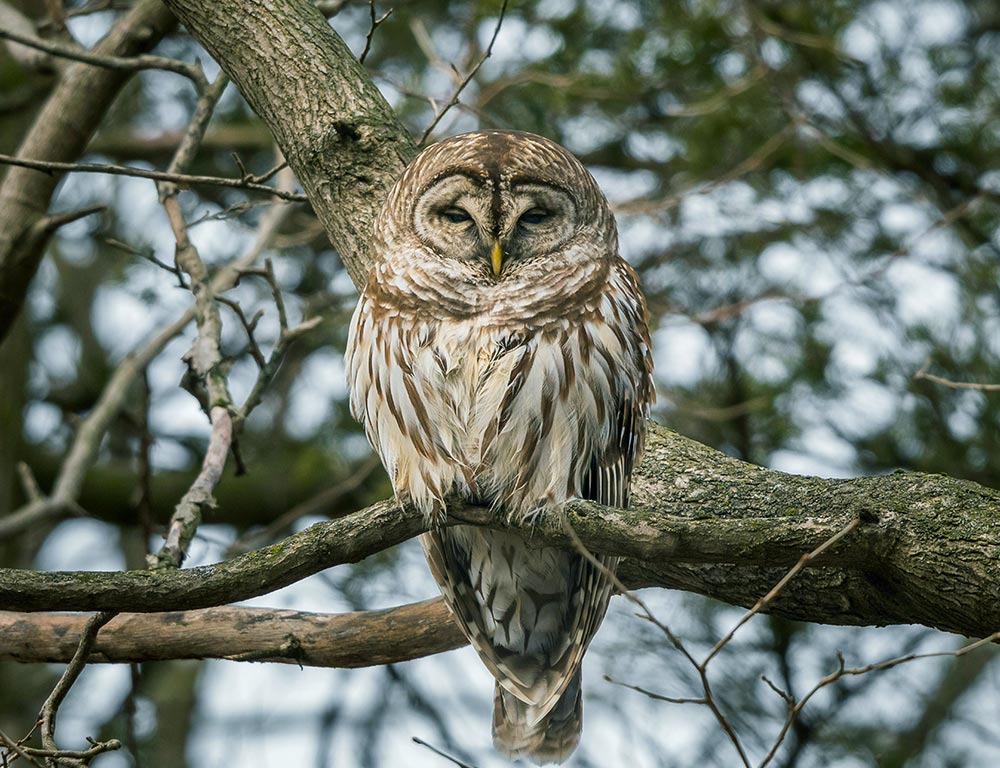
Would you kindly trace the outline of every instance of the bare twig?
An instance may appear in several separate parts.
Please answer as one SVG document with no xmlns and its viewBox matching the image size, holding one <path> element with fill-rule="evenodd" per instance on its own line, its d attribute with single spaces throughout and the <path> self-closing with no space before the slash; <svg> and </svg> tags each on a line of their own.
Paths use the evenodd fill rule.
<svg viewBox="0 0 1000 768">
<path fill-rule="evenodd" d="M 677 704 L 696 704 L 703 705 L 708 703 L 704 697 L 695 698 L 675 697 L 669 697 L 651 691 L 642 687 L 620 681 L 609 675 L 603 675 L 605 681 L 637 692 L 654 700 Z"/>
<path fill-rule="evenodd" d="M 276 538 L 298 520 L 307 516 L 324 514 L 328 516 L 337 516 L 332 513 L 332 508 L 339 501 L 363 485 L 381 463 L 376 456 L 372 456 L 353 471 L 341 482 L 323 491 L 311 498 L 293 507 L 262 529 L 248 532 L 235 541 L 228 549 L 227 555 L 241 554 L 263 545 Z"/>
<path fill-rule="evenodd" d="M 276 188 L 259 182 L 257 177 L 247 180 L 243 178 L 221 177 L 172 173 L 121 165 L 93 163 L 76 163 L 33 160 L 0 154 L 0 163 L 24 167 L 48 173 L 61 172 L 98 173 L 143 178 L 159 181 L 173 182 L 183 186 L 201 185 L 252 190 L 270 194 L 283 200 L 301 202 L 309 200 L 306 195 Z"/>
<path fill-rule="evenodd" d="M 72 761 L 83 766 L 88 765 L 97 756 L 106 752 L 120 749 L 122 745 L 118 739 L 110 739 L 104 743 L 88 738 L 88 742 L 93 746 L 85 750 L 40 749 L 31 747 L 22 747 L 28 755 L 53 759 L 57 761 Z"/>
<path fill-rule="evenodd" d="M 696 661 L 677 636 L 655 617 L 645 602 L 626 589 L 616 574 L 590 552 L 579 538 L 567 517 L 563 516 L 563 525 L 578 551 L 609 578 L 619 591 L 643 611 L 643 617 L 659 628 L 675 648 L 679 650 L 698 673 L 704 696 L 696 698 L 676 698 L 666 697 L 635 686 L 627 686 L 650 697 L 672 703 L 692 703 L 707 706 L 739 755 L 743 765 L 750 768 L 751 762 L 736 731 L 721 709 L 713 693 L 708 675 L 708 665 L 732 639 L 736 632 L 752 617 L 770 605 L 799 572 L 855 530 L 860 524 L 860 519 L 854 519 L 835 534 L 809 553 L 803 555 L 778 583 L 748 611 L 724 637 L 720 639 L 701 662 Z"/>
<path fill-rule="evenodd" d="M 40 234 L 50 234 L 63 226 L 88 216 L 105 211 L 108 208 L 104 205 L 96 205 L 74 210 L 50 214 L 41 218 L 33 225 L 33 229 Z"/>
<path fill-rule="evenodd" d="M 449 100 L 440 109 L 436 109 L 434 117 L 419 139 L 418 144 L 423 145 L 442 118 L 459 100 L 460 95 L 475 76 L 483 64 L 490 56 L 502 25 L 507 6 L 509 0 L 502 0 L 498 15 L 497 23 L 492 36 L 486 49 L 478 61 L 459 83 Z"/>
<path fill-rule="evenodd" d="M 205 387 L 207 394 L 207 408 L 211 424 L 210 440 L 199 475 L 174 509 L 164 544 L 156 555 L 148 556 L 151 568 L 179 567 L 187 553 L 187 548 L 201 521 L 204 510 L 214 506 L 214 489 L 220 479 L 233 438 L 232 407 L 221 350 L 221 319 L 207 270 L 196 248 L 189 239 L 175 191 L 168 190 L 163 203 L 177 243 L 176 263 L 189 277 L 191 290 L 195 297 L 195 318 L 198 328 L 198 336 L 184 358 L 195 382 Z"/>
<path fill-rule="evenodd" d="M 176 149 L 166 173 L 180 173 L 190 165 L 196 154 L 215 108 L 229 82 L 229 77 L 221 71 L 214 81 L 201 90 L 194 111 L 180 143 Z M 177 186 L 171 182 L 158 183 L 160 202 L 177 193 Z M 245 172 L 242 179 L 246 179 Z"/>
<path fill-rule="evenodd" d="M 847 676 L 858 676 L 895 667 L 916 660 L 947 657 L 960 657 L 986 646 L 1000 641 L 1000 630 L 988 636 L 956 650 L 903 655 L 888 659 L 861 667 L 848 668 L 842 656 L 838 653 L 838 665 L 836 669 L 822 678 L 797 702 L 789 695 L 782 691 L 777 691 L 779 696 L 785 699 L 788 708 L 785 721 L 770 749 L 758 767 L 765 768 L 776 755 L 790 728 L 805 706 L 812 697 L 821 690 Z"/>
<path fill-rule="evenodd" d="M 52 40 L 43 40 L 37 37 L 21 34 L 9 29 L 0 28 L 0 39 L 7 39 L 32 48 L 60 57 L 110 69 L 133 71 L 155 69 L 173 72 L 189 79 L 194 83 L 199 92 L 208 85 L 199 63 L 193 64 L 165 57 L 146 54 L 129 57 L 123 57 L 95 54 L 80 47 Z"/>
<path fill-rule="evenodd" d="M 911 377 L 915 380 L 925 380 L 951 388 L 989 392 L 996 391 L 1000 391 L 1000 384 L 967 382 L 950 380 L 927 372 L 930 365 L 930 359 Z"/>
<path fill-rule="evenodd" d="M 13 753 L 31 765 L 36 766 L 40 766 L 40 764 L 32 758 L 18 742 L 10 737 L 0 730 L 0 745 L 3 745 L 9 752 L 5 755 L 0 755 L 0 760 L 3 760 L 3 766 L 7 767 L 9 754 Z"/>
<path fill-rule="evenodd" d="M 285 304 L 270 259 L 266 259 L 264 269 L 247 270 L 248 273 L 260 275 L 268 282 L 277 311 L 279 322 L 279 335 L 272 349 L 271 354 L 265 361 L 253 334 L 256 320 L 248 322 L 240 309 L 238 314 L 248 334 L 251 353 L 258 365 L 258 375 L 244 403 L 235 414 L 237 427 L 241 426 L 260 402 L 266 388 L 273 378 L 289 345 L 297 338 L 318 325 L 322 319 L 318 316 L 305 320 L 293 328 L 289 328 Z"/>
<path fill-rule="evenodd" d="M 384 14 L 380 17 L 376 19 L 375 0 L 369 0 L 370 20 L 370 26 L 367 34 L 364 48 L 362 53 L 359 58 L 360 63 L 364 63 L 370 51 L 373 38 L 375 32 L 378 27 L 387 20 L 394 10 L 391 8 Z"/>
<path fill-rule="evenodd" d="M 86 665 L 92 647 L 101 628 L 118 614 L 115 612 L 98 612 L 93 615 L 84 626 L 76 651 L 56 685 L 43 704 L 39 716 L 41 727 L 41 737 L 44 750 L 58 751 L 55 739 L 55 723 L 58 710 L 65 697 Z"/>
<path fill-rule="evenodd" d="M 412 736 L 412 741 L 417 744 L 427 748 L 436 754 L 444 758 L 460 768 L 475 768 L 470 764 L 465 762 L 443 751 L 437 747 L 429 743 L 418 737 Z"/>
<path fill-rule="evenodd" d="M 775 585 L 768 593 L 757 601 L 741 618 L 726 635 L 718 641 L 700 665 L 704 669 L 726 644 L 731 641 L 736 632 L 754 616 L 763 610 L 778 597 L 791 580 L 795 578 L 801 570 L 821 556 L 825 552 L 856 530 L 860 524 L 860 519 L 855 518 L 825 542 L 810 552 L 803 555 L 799 560 Z"/>
<path fill-rule="evenodd" d="M 605 574 L 620 593 L 642 611 L 643 617 L 659 629 L 673 646 L 680 652 L 699 674 L 704 694 L 698 701 L 708 707 L 738 754 L 742 764 L 747 768 L 751 768 L 749 758 L 741 741 L 734 728 L 720 708 L 712 692 L 706 669 L 703 665 L 698 663 L 677 635 L 657 618 L 645 602 L 626 587 L 615 572 L 594 556 L 584 544 L 570 523 L 568 517 L 562 515 L 564 529 L 571 539 L 575 547 L 592 565 Z"/>
<path fill-rule="evenodd" d="M 185 558 L 189 544 L 202 520 L 205 511 L 215 506 L 214 489 L 221 479 L 233 437 L 233 421 L 228 409 L 224 406 L 217 405 L 210 408 L 211 430 L 209 444 L 204 457 L 201 469 L 195 480 L 175 507 L 163 544 L 158 553 L 147 558 L 151 568 L 179 567 Z"/>
</svg>

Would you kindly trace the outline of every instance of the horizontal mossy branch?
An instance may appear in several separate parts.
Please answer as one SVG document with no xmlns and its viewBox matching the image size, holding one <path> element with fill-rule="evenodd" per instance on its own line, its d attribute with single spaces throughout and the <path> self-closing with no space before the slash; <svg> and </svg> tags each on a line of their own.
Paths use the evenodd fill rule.
<svg viewBox="0 0 1000 768">
<path fill-rule="evenodd" d="M 654 424 L 644 459 L 634 478 L 633 508 L 620 511 L 581 501 L 568 506 L 565 516 L 588 549 L 626 557 L 621 571 L 629 587 L 677 587 L 747 606 L 764 594 L 801 555 L 816 548 L 856 517 L 862 525 L 791 583 L 770 610 L 802 621 L 862 625 L 918 623 L 971 636 L 985 636 L 1000 628 L 1000 584 L 994 574 L 1000 547 L 1000 492 L 945 476 L 902 473 L 846 481 L 794 476 L 741 462 Z M 205 608 L 268 593 L 326 568 L 358 560 L 419 534 L 426 529 L 418 514 L 385 501 L 340 519 L 315 525 L 276 544 L 219 564 L 172 572 L 40 572 L 0 569 L 0 610 L 157 612 Z M 560 514 L 551 513 L 522 528 L 530 542 L 573 548 Z M 508 526 L 481 507 L 452 508 L 452 521 L 503 528 Z"/>
</svg>

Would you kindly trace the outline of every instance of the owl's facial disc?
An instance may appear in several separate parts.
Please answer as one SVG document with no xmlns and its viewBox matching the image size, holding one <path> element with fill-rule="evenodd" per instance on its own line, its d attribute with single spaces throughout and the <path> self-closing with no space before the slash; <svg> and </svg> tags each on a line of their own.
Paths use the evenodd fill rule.
<svg viewBox="0 0 1000 768">
<path fill-rule="evenodd" d="M 490 232 L 489 192 L 483 189 L 483 181 L 457 171 L 434 182 L 418 196 L 414 209 L 414 229 L 421 241 L 432 251 L 443 257 L 465 262 L 483 262 L 488 265 L 490 261 L 490 248 L 493 238 Z"/>
<path fill-rule="evenodd" d="M 566 191 L 553 185 L 530 182 L 514 183 L 511 188 L 508 205 L 503 206 L 504 214 L 500 229 L 505 258 L 512 260 L 522 260 L 550 255 L 561 249 L 576 231 L 576 207 L 572 198 Z"/>
<path fill-rule="evenodd" d="M 514 270 L 519 262 L 555 254 L 576 232 L 576 206 L 570 194 L 558 186 L 531 180 L 485 178 L 457 171 L 433 182 L 417 196 L 413 217 L 414 229 L 422 243 L 439 256 L 465 263 L 483 278 L 500 279 Z"/>
</svg>

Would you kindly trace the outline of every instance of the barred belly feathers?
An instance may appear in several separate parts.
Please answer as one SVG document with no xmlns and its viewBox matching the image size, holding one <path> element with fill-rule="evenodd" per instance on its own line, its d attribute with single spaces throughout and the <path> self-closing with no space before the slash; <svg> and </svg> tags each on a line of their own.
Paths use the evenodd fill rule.
<svg viewBox="0 0 1000 768">
<path fill-rule="evenodd" d="M 607 609 L 612 587 L 606 572 L 576 553 L 531 545 L 518 534 L 468 526 L 443 526 L 446 496 L 455 495 L 496 508 L 512 520 L 530 522 L 533 515 L 575 498 L 626 507 L 630 474 L 640 455 L 652 392 L 647 312 L 635 273 L 618 255 L 616 227 L 609 206 L 593 178 L 571 154 L 547 139 L 522 132 L 488 131 L 459 135 L 427 148 L 412 162 L 390 194 L 375 224 L 372 271 L 352 320 L 347 355 L 351 407 L 390 476 L 399 502 L 414 504 L 434 527 L 420 538 L 433 574 L 468 639 L 496 680 L 493 728 L 495 746 L 509 756 L 525 755 L 537 763 L 564 761 L 578 744 L 582 723 L 580 661 Z M 607 569 L 615 569 L 615 558 L 598 557 Z"/>
</svg>

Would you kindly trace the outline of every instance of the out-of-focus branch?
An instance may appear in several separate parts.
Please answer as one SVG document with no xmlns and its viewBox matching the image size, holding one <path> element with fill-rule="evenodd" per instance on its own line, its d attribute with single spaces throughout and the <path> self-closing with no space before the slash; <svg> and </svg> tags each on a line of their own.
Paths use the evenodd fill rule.
<svg viewBox="0 0 1000 768">
<path fill-rule="evenodd" d="M 45 161 L 0 155 L 0 165 L 9 165 L 42 171 L 47 173 L 66 172 L 94 173 L 142 178 L 188 186 L 205 185 L 248 190 L 266 193 L 287 201 L 305 201 L 309 199 L 304 195 L 268 185 L 262 182 L 263 176 L 246 175 L 239 177 L 220 177 L 159 171 L 121 165 L 94 163 Z"/>
<path fill-rule="evenodd" d="M 295 506 L 260 529 L 251 530 L 235 541 L 229 548 L 227 555 L 241 554 L 275 540 L 295 522 L 308 515 L 318 515 L 337 516 L 330 511 L 339 501 L 365 483 L 375 469 L 381 465 L 377 457 L 372 456 L 353 471 L 342 481 L 325 489 L 311 498 Z"/>
<path fill-rule="evenodd" d="M 17 511 L 0 520 L 0 541 L 18 534 L 28 527 L 69 514 L 82 513 L 77 502 L 86 473 L 95 460 L 100 442 L 122 405 L 134 380 L 160 352 L 166 344 L 194 319 L 195 311 L 192 307 L 167 325 L 150 340 L 125 358 L 114 371 L 96 404 L 79 426 L 70 449 L 60 468 L 51 493 L 46 497 L 32 499 Z M 241 257 L 218 271 L 211 283 L 213 293 L 223 292 L 234 285 L 243 271 L 258 260 L 291 210 L 290 205 L 276 201 L 262 216 L 254 242 Z M 283 184 L 290 183 L 290 172 L 284 179 Z"/>
<path fill-rule="evenodd" d="M 931 362 L 929 361 L 912 375 L 913 380 L 925 380 L 951 388 L 958 389 L 962 389 L 987 392 L 1000 391 L 1000 384 L 984 383 L 957 381 L 941 377 L 927 372 Z"/>
<path fill-rule="evenodd" d="M 160 660 L 214 658 L 241 661 L 268 661 L 322 667 L 362 667 L 408 660 L 462 646 L 466 641 L 441 597 L 389 609 L 336 614 L 303 613 L 298 611 L 232 606 L 156 614 L 119 614 L 102 631 L 90 649 L 87 662 L 135 663 Z M 76 648 L 76 641 L 87 619 L 85 615 L 0 613 L 0 660 L 28 663 L 69 661 Z"/>
<path fill-rule="evenodd" d="M 485 50 L 476 63 L 465 76 L 461 78 L 448 101 L 440 108 L 435 110 L 434 117 L 422 134 L 418 142 L 421 145 L 425 143 L 435 128 L 448 111 L 457 104 L 462 93 L 478 72 L 486 60 L 491 56 L 493 47 L 499 34 L 507 7 L 507 0 L 502 0 L 493 34 Z"/>
<path fill-rule="evenodd" d="M 129 72 L 156 69 L 173 72 L 189 78 L 200 92 L 208 85 L 200 65 L 160 56 L 150 55 L 119 56 L 95 53 L 78 46 L 52 40 L 43 40 L 35 36 L 23 34 L 11 29 L 0 28 L 0 39 L 6 39 L 31 48 L 59 57 L 104 68 Z"/>
<path fill-rule="evenodd" d="M 10 56 L 21 65 L 32 70 L 43 71 L 51 69 L 51 63 L 50 56 L 36 47 L 24 45 L 14 42 L 11 33 L 37 40 L 33 22 L 26 16 L 8 2 L 0 2 L 0 30 L 5 31 L 8 41 L 5 48 Z"/>
<path fill-rule="evenodd" d="M 72 162 L 81 154 L 107 109 L 131 73 L 127 71 L 99 68 L 83 63 L 76 63 L 64 69 L 54 90 L 36 117 L 17 152 L 17 156 L 59 162 Z M 28 285 L 37 268 L 50 232 L 35 230 L 35 223 L 45 215 L 58 180 L 55 176 L 24 168 L 11 168 L 6 174 L 0 187 L 0 340 L 4 337 L 23 304 Z M 159 0 L 139 0 L 92 50 L 95 55 L 126 57 L 151 49 L 174 24 L 175 19 Z"/>
</svg>

